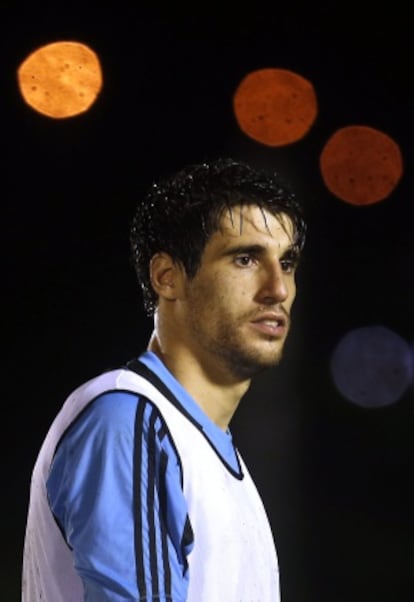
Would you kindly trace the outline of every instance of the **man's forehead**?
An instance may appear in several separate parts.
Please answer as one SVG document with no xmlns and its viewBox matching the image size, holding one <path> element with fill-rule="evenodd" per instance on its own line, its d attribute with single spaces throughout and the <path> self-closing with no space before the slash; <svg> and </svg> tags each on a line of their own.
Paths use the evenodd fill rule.
<svg viewBox="0 0 414 602">
<path fill-rule="evenodd" d="M 255 232 L 272 236 L 280 236 L 283 232 L 291 239 L 293 238 L 294 226 L 290 217 L 285 213 L 280 213 L 276 215 L 264 208 L 256 205 L 238 205 L 233 207 L 224 209 L 219 220 L 219 231 L 222 235 L 233 236 L 239 236 L 243 234 L 252 234 Z"/>
</svg>

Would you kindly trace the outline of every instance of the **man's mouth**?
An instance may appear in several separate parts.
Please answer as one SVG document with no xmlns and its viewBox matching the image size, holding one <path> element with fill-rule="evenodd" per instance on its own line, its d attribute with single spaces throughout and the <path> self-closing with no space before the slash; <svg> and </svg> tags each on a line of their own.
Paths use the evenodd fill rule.
<svg viewBox="0 0 414 602">
<path fill-rule="evenodd" d="M 269 336 L 277 338 L 284 336 L 286 334 L 287 326 L 287 321 L 286 316 L 279 314 L 264 314 L 251 321 L 252 326 L 257 330 Z"/>
</svg>

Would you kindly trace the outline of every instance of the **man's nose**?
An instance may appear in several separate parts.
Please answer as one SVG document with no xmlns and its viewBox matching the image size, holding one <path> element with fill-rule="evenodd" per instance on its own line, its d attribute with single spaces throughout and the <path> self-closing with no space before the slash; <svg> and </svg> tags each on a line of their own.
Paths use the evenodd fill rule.
<svg viewBox="0 0 414 602">
<path fill-rule="evenodd" d="M 260 292 L 260 296 L 261 302 L 269 304 L 272 303 L 280 303 L 286 300 L 288 296 L 288 289 L 286 281 L 286 275 L 281 268 L 280 264 L 273 264 L 267 267 L 263 276 L 263 280 Z"/>
</svg>

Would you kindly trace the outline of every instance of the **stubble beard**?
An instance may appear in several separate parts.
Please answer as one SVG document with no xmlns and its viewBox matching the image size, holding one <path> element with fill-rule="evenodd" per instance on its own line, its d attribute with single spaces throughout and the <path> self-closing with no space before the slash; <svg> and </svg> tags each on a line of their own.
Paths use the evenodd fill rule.
<svg viewBox="0 0 414 602">
<path fill-rule="evenodd" d="M 215 345 L 216 353 L 234 376 L 239 379 L 250 379 L 264 371 L 279 364 L 282 358 L 283 352 L 283 345 L 277 350 L 265 353 L 255 349 L 249 349 L 233 340 L 223 337 L 221 342 Z M 275 340 L 269 339 L 269 346 L 278 344 Z"/>
<path fill-rule="evenodd" d="M 201 347 L 211 355 L 222 362 L 223 369 L 228 372 L 237 380 L 249 380 L 264 371 L 279 364 L 282 358 L 285 340 L 276 339 L 272 337 L 268 337 L 267 341 L 263 339 L 263 345 L 267 344 L 269 349 L 256 349 L 252 343 L 251 347 L 246 340 L 241 334 L 241 323 L 240 328 L 234 327 L 234 323 L 229 329 L 228 322 L 224 323 L 216 323 L 210 332 L 204 330 L 197 327 L 197 332 L 196 336 Z"/>
</svg>

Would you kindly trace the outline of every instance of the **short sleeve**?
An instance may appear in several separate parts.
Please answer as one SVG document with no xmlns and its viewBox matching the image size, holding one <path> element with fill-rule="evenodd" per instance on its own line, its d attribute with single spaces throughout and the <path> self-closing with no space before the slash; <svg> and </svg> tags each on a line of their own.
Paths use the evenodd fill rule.
<svg viewBox="0 0 414 602">
<path fill-rule="evenodd" d="M 184 602 L 187 596 L 188 580 L 187 556 L 192 546 L 192 534 L 185 500 L 182 490 L 182 471 L 180 461 L 165 423 L 157 408 L 148 400 L 130 392 L 110 391 L 93 400 L 65 433 L 56 451 L 47 484 L 50 507 L 68 545 L 73 551 L 74 565 L 84 584 L 85 602 L 97 602 L 135 600 L 166 602 Z"/>
</svg>

